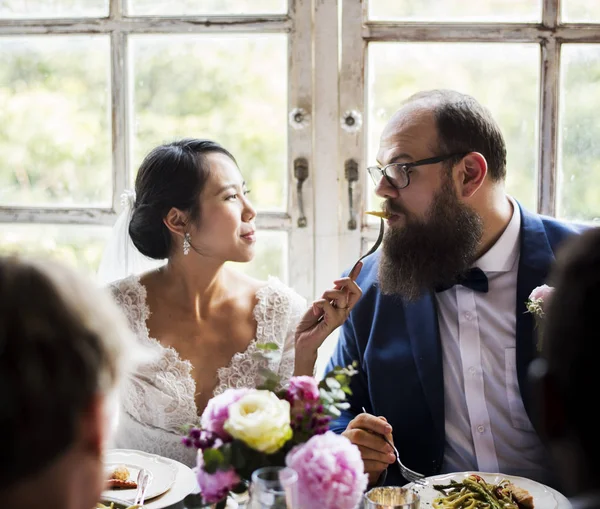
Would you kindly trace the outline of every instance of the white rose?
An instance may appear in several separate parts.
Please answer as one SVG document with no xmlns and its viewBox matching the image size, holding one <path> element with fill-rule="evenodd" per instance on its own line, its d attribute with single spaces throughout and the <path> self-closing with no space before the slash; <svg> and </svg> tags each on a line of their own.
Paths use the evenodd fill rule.
<svg viewBox="0 0 600 509">
<path fill-rule="evenodd" d="M 265 390 L 254 390 L 229 406 L 229 416 L 225 423 L 224 428 L 232 437 L 241 440 L 254 449 L 269 454 L 276 452 L 291 438 L 293 433 L 290 424 L 290 406 L 288 402 L 280 399 L 272 392 Z"/>
</svg>

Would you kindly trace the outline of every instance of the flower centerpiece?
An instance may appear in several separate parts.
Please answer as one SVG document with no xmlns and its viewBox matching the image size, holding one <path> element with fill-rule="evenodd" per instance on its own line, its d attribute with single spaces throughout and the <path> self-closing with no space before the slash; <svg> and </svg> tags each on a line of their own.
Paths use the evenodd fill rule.
<svg viewBox="0 0 600 509">
<path fill-rule="evenodd" d="M 537 331 L 537 350 L 541 352 L 543 335 L 543 326 L 546 313 L 550 299 L 554 290 L 554 288 L 544 284 L 544 285 L 536 287 L 530 294 L 526 304 L 527 311 L 533 315 L 535 320 Z"/>
<path fill-rule="evenodd" d="M 349 381 L 356 371 L 353 365 L 345 368 L 336 367 L 320 382 L 309 376 L 292 377 L 286 387 L 278 389 L 280 381 L 275 374 L 264 369 L 265 382 L 257 389 L 229 389 L 211 399 L 201 417 L 199 426 L 190 426 L 183 440 L 184 445 L 198 449 L 196 470 L 200 493 L 195 499 L 198 507 L 217 503 L 217 508 L 224 507 L 229 492 L 245 492 L 253 471 L 266 466 L 288 466 L 298 473 L 298 500 L 302 509 L 317 507 L 324 509 L 353 509 L 359 505 L 367 485 L 367 478 L 358 448 L 346 438 L 329 431 L 329 424 L 332 418 L 340 415 L 340 410 L 347 408 L 346 394 L 350 394 Z"/>
</svg>

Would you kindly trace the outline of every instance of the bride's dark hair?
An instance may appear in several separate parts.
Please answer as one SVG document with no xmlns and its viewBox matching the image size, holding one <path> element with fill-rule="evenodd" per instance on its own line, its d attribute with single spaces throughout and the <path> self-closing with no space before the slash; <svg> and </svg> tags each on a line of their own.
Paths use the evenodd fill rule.
<svg viewBox="0 0 600 509">
<path fill-rule="evenodd" d="M 136 198 L 129 227 L 129 234 L 135 247 L 146 256 L 158 260 L 167 258 L 171 251 L 171 233 L 162 221 L 172 207 L 189 213 L 192 219 L 197 219 L 199 214 L 198 198 L 208 179 L 209 171 L 206 155 L 215 152 L 224 154 L 236 162 L 232 154 L 216 142 L 210 140 L 186 138 L 156 147 L 146 156 L 138 171 L 135 183 Z"/>
</svg>

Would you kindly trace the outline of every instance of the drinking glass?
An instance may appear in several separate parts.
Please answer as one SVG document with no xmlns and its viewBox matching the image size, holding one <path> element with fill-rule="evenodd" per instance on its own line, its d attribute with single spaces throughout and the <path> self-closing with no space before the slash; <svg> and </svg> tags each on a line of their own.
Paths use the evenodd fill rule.
<svg viewBox="0 0 600 509">
<path fill-rule="evenodd" d="M 250 501 L 248 505 L 248 509 L 298 509 L 297 494 L 298 475 L 294 470 L 288 467 L 265 467 L 257 470 L 252 473 L 252 479 L 250 487 Z"/>
</svg>

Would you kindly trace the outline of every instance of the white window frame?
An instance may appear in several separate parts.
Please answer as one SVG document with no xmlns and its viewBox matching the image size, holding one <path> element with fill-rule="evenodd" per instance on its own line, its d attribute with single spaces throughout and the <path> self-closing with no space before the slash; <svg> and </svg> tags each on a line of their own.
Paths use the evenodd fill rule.
<svg viewBox="0 0 600 509">
<path fill-rule="evenodd" d="M 356 184 L 356 196 L 363 198 L 367 188 L 365 135 L 368 128 L 367 82 L 367 45 L 372 42 L 462 42 L 538 43 L 541 51 L 540 68 L 540 102 L 538 148 L 538 213 L 551 216 L 556 215 L 559 127 L 560 61 L 561 46 L 565 44 L 582 43 L 600 43 L 600 23 L 561 23 L 560 18 L 560 0 L 542 0 L 542 14 L 541 23 L 434 22 L 385 22 L 368 20 L 368 0 L 344 0 L 342 12 L 342 54 L 340 68 L 340 111 L 357 110 L 364 116 L 363 129 L 354 134 L 339 130 L 340 160 L 352 158 L 359 164 L 359 180 Z M 349 267 L 357 256 L 368 249 L 368 245 L 377 237 L 378 227 L 367 223 L 364 217 L 364 199 L 360 199 L 359 217 L 363 218 L 360 232 L 347 232 L 342 236 L 347 239 L 343 250 L 341 263 L 343 267 Z M 349 216 L 347 200 L 342 202 L 344 218 Z M 343 163 L 339 169 L 339 180 L 344 183 Z"/>
<path fill-rule="evenodd" d="M 110 35 L 112 151 L 112 206 L 108 208 L 86 207 L 72 207 L 0 206 L 0 223 L 22 223 L 112 225 L 121 209 L 120 196 L 129 185 L 132 170 L 129 164 L 131 107 L 128 82 L 129 65 L 128 58 L 128 36 L 133 34 L 284 33 L 288 35 L 288 111 L 294 108 L 302 108 L 310 114 L 312 110 L 313 76 L 312 71 L 312 0 L 289 0 L 287 14 L 230 16 L 221 15 L 199 16 L 129 16 L 126 11 L 126 0 L 110 0 L 108 17 L 88 18 L 0 19 L 0 36 L 76 35 L 101 34 Z M 258 230 L 284 231 L 288 233 L 288 283 L 306 298 L 312 298 L 314 293 L 314 218 L 313 193 L 312 128 L 294 129 L 288 124 L 288 169 L 287 212 L 261 211 L 256 220 Z M 297 226 L 300 214 L 293 170 L 295 160 L 300 157 L 309 159 L 309 176 L 302 187 L 306 224 L 305 228 Z"/>
</svg>

